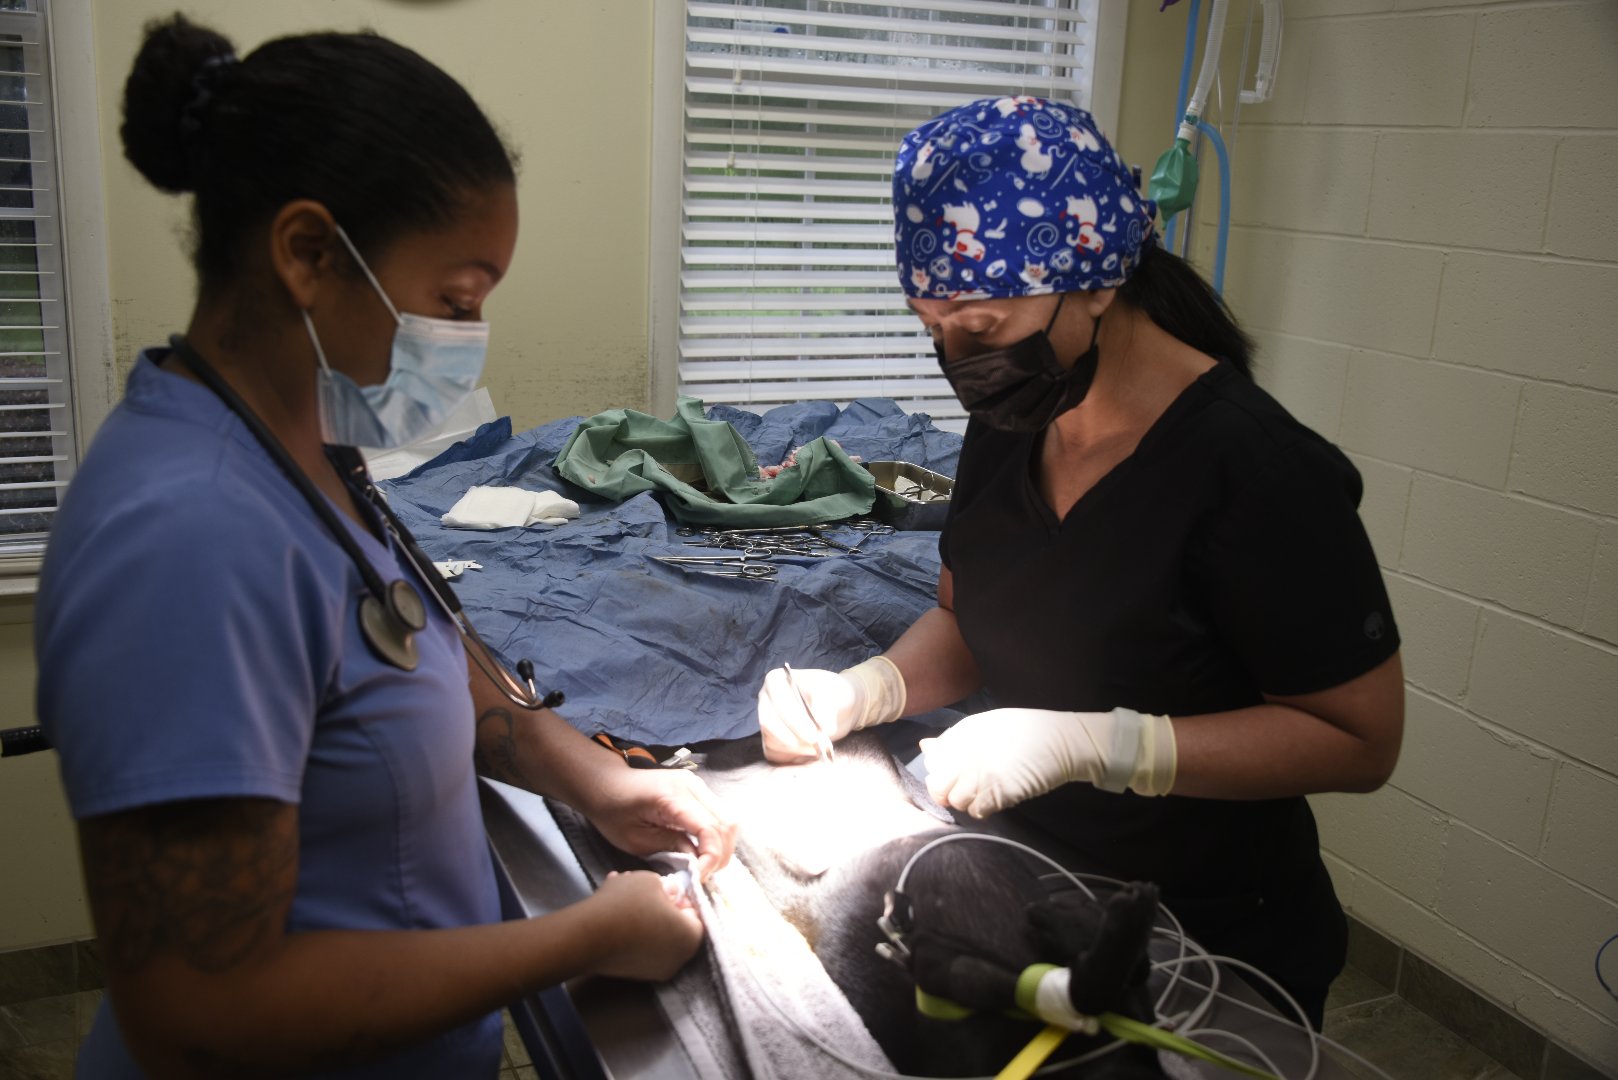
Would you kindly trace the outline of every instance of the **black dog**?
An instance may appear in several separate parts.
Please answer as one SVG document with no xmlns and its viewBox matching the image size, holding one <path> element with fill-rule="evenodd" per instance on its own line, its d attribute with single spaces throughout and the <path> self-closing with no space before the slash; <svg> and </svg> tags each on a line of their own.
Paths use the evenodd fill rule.
<svg viewBox="0 0 1618 1080">
<path fill-rule="evenodd" d="M 1033 858 L 986 840 L 942 843 L 915 862 L 898 903 L 908 957 L 901 963 L 878 956 L 878 945 L 893 944 L 878 923 L 893 902 L 889 897 L 908 861 L 927 841 L 962 830 L 938 827 L 942 813 L 913 805 L 917 782 L 896 768 L 878 741 L 857 736 L 838 745 L 837 762 L 779 768 L 763 763 L 757 743 L 732 744 L 710 754 L 703 776 L 732 806 L 741 825 L 738 854 L 778 910 L 799 930 L 896 1068 L 910 1075 L 977 1076 L 997 1073 L 1044 1025 L 1042 1021 L 1007 1016 L 1017 975 L 1030 965 L 1045 962 L 1072 968 L 1072 1003 L 1088 1015 L 1107 1011 L 1151 1021 L 1146 950 L 1157 906 L 1156 887 L 1136 885 L 1093 901 L 1065 883 L 1048 884 Z M 1153 1050 L 1125 1046 L 1069 1073 L 1087 1080 L 1142 1080 L 1164 1077 Z M 940 1019 L 917 1010 L 917 988 L 974 1011 L 962 1019 Z M 1075 1035 L 1064 1042 L 1055 1059 L 1077 1057 L 1110 1042 L 1110 1037 Z"/>
</svg>

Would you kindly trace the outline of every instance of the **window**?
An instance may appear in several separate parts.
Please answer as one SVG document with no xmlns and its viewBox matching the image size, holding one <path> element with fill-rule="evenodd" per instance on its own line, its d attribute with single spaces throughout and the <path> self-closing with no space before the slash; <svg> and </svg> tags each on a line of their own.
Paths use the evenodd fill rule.
<svg viewBox="0 0 1618 1080">
<path fill-rule="evenodd" d="M 677 120 L 666 105 L 653 130 L 678 123 L 680 146 L 660 131 L 654 135 L 654 222 L 677 220 L 679 235 L 653 239 L 653 317 L 654 399 L 662 370 L 675 368 L 668 390 L 760 411 L 785 402 L 885 396 L 959 431 L 965 420 L 898 285 L 893 265 L 889 195 L 894 152 L 901 135 L 931 116 L 973 98 L 1025 93 L 1067 100 L 1095 110 L 1099 0 L 889 0 L 885 3 L 818 0 L 688 0 L 679 6 L 683 86 Z M 659 67 L 676 58 L 660 46 Z M 668 194 L 678 185 L 677 213 Z"/>
<path fill-rule="evenodd" d="M 115 391 L 92 25 L 90 4 L 35 0 L 0 0 L 0 594 L 31 592 L 55 509 L 88 437 L 112 406 Z"/>
<path fill-rule="evenodd" d="M 66 328 L 65 297 L 48 37 L 40 0 L 0 0 L 0 559 L 37 558 L 75 457 Z"/>
</svg>

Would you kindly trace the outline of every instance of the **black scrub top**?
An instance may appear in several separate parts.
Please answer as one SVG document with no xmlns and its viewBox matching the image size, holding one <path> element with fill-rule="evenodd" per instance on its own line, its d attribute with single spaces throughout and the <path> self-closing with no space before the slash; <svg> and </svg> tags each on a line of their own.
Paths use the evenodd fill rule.
<svg viewBox="0 0 1618 1080">
<path fill-rule="evenodd" d="M 1357 513 L 1361 478 L 1341 452 L 1293 418 L 1263 390 L 1226 363 L 1217 364 L 1186 389 L 1147 432 L 1136 449 L 1058 520 L 1034 483 L 1041 435 L 1004 433 L 975 421 L 968 428 L 940 553 L 953 573 L 955 612 L 994 705 L 1105 712 L 1119 706 L 1171 716 L 1217 713 L 1262 703 L 1264 694 L 1293 695 L 1331 688 L 1366 672 L 1398 650 L 1398 635 L 1377 563 Z M 1320 860 L 1313 818 L 1303 798 L 1243 801 L 1110 793 L 1072 782 L 1011 812 L 1057 837 L 1091 866 L 1125 879 L 1157 881 L 1194 936 L 1216 945 L 1224 930 L 1260 915 L 1280 933 L 1286 923 L 1302 934 L 1343 919 Z"/>
</svg>

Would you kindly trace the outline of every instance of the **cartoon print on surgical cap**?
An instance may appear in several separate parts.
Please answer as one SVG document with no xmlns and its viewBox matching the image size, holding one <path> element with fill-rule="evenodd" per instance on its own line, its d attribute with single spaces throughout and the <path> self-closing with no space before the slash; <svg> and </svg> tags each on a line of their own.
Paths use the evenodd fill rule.
<svg viewBox="0 0 1618 1080">
<path fill-rule="evenodd" d="M 1084 109 L 1030 96 L 1009 96 L 969 102 L 920 126 L 902 140 L 893 175 L 896 250 L 901 285 L 911 297 L 1017 296 L 1115 287 L 1129 277 L 1151 237 L 1156 205 L 1141 195 L 1133 175 Z"/>
<path fill-rule="evenodd" d="M 956 259 L 969 258 L 982 262 L 985 252 L 984 244 L 975 237 L 980 223 L 980 214 L 976 207 L 969 204 L 954 206 L 946 204 L 940 221 L 954 227 L 955 234 L 949 248 Z"/>
</svg>

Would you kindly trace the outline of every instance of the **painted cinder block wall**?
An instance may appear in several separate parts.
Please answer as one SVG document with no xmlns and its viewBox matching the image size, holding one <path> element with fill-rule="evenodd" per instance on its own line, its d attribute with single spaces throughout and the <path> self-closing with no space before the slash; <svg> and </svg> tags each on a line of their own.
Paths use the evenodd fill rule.
<svg viewBox="0 0 1618 1080">
<path fill-rule="evenodd" d="M 1408 720 L 1403 756 L 1390 784 L 1374 794 L 1314 798 L 1331 871 L 1348 910 L 1595 1063 L 1618 1074 L 1618 1005 L 1594 978 L 1595 949 L 1618 929 L 1618 203 L 1618 2 L 1473 2 L 1433 0 L 1288 0 L 1282 70 L 1273 102 L 1243 109 L 1235 143 L 1227 297 L 1261 344 L 1260 382 L 1352 457 L 1366 481 L 1361 512 L 1382 565 L 1404 638 Z M 1228 121 L 1247 5 L 1233 4 L 1224 65 Z M 1216 208 L 1217 180 L 1209 151 L 1200 208 Z M 1197 262 L 1211 268 L 1211 229 L 1197 228 Z"/>
</svg>

